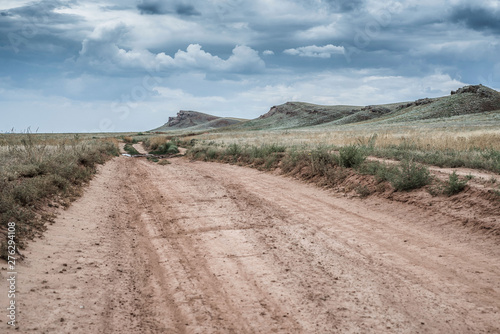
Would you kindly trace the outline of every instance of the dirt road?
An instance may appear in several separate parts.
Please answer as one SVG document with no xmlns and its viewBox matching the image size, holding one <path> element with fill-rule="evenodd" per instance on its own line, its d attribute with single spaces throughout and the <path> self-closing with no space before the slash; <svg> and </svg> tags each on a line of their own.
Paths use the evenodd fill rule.
<svg viewBox="0 0 500 334">
<path fill-rule="evenodd" d="M 347 198 L 292 179 L 237 166 L 189 161 L 183 158 L 172 159 L 172 164 L 163 166 L 140 159 L 119 157 L 106 164 L 81 198 L 59 216 L 41 240 L 31 243 L 26 253 L 28 259 L 19 267 L 19 333 L 500 333 L 500 247 L 497 240 L 480 233 L 472 233 L 446 216 L 405 204 L 374 198 L 365 199 Z"/>
</svg>

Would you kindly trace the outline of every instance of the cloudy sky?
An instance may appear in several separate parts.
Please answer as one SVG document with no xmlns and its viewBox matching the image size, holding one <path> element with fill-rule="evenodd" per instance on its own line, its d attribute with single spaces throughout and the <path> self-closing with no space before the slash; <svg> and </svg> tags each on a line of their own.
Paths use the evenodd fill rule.
<svg viewBox="0 0 500 334">
<path fill-rule="evenodd" d="M 0 131 L 23 131 L 29 127 L 40 132 L 129 131 L 148 130 L 161 125 L 180 110 L 195 110 L 222 116 L 254 118 L 268 111 L 271 106 L 294 100 L 320 104 L 339 104 L 362 105 L 396 102 L 447 95 L 452 90 L 467 84 L 482 84 L 500 90 L 500 0 L 467 1 L 463 0 L 251 0 L 49 0 L 41 1 L 1 0 L 0 5 Z"/>
</svg>

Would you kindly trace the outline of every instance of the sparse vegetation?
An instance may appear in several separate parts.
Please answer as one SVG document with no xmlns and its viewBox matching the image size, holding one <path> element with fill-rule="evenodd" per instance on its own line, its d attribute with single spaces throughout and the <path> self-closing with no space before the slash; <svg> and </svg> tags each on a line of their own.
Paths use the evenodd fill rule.
<svg viewBox="0 0 500 334">
<path fill-rule="evenodd" d="M 30 133 L 22 135 L 1 135 L 0 158 L 0 217 L 0 234 L 5 233 L 7 225 L 11 221 L 16 223 L 16 233 L 19 245 L 23 246 L 25 240 L 32 238 L 44 230 L 46 221 L 50 219 L 50 215 L 43 212 L 43 204 L 57 202 L 61 205 L 67 205 L 67 199 L 78 194 L 80 186 L 89 180 L 95 172 L 97 164 L 103 164 L 109 157 L 118 155 L 117 140 L 102 140 L 82 139 L 77 136 L 57 140 L 45 141 Z M 0 253 L 5 254 L 5 245 L 2 241 Z"/>
<path fill-rule="evenodd" d="M 165 138 L 163 142 L 159 141 L 153 141 L 155 142 L 149 144 L 149 148 L 151 149 L 150 154 L 161 155 L 171 155 L 179 153 L 179 151 L 177 145 L 172 141 L 167 141 Z"/>
<path fill-rule="evenodd" d="M 140 153 L 134 148 L 132 144 L 128 143 L 126 145 L 125 143 L 124 149 L 128 154 L 133 155 L 139 155 Z"/>
<path fill-rule="evenodd" d="M 161 159 L 158 163 L 158 164 L 163 166 L 171 164 L 171 162 L 169 160 L 165 159 Z"/>
<path fill-rule="evenodd" d="M 130 136 L 123 136 L 122 138 L 125 143 L 131 144 L 136 143 L 136 139 L 135 141 L 134 138 Z"/>
<path fill-rule="evenodd" d="M 432 181 L 428 168 L 411 160 L 402 160 L 398 166 L 390 166 L 377 162 L 365 161 L 366 157 L 363 147 L 359 145 L 351 145 L 339 150 L 339 154 L 334 153 L 329 146 L 319 146 L 311 150 L 294 148 L 286 150 L 284 146 L 276 145 L 264 145 L 260 147 L 250 146 L 243 146 L 233 143 L 224 148 L 213 145 L 196 146 L 187 152 L 190 157 L 197 160 L 229 162 L 249 165 L 261 169 L 272 169 L 280 167 L 283 172 L 292 175 L 297 175 L 305 179 L 313 179 L 322 185 L 334 186 L 342 182 L 350 175 L 354 173 L 373 175 L 378 182 L 388 181 L 397 191 L 408 191 L 426 186 Z M 361 195 L 368 193 L 370 189 L 358 188 L 354 189 Z M 357 169 L 355 173 L 352 168 Z"/>
</svg>

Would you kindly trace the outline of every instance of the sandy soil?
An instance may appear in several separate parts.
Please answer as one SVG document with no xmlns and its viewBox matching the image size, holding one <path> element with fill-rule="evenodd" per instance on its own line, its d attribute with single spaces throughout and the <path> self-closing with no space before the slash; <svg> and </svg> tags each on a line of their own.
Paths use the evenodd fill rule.
<svg viewBox="0 0 500 334">
<path fill-rule="evenodd" d="M 473 233 L 450 216 L 405 203 L 370 197 L 363 200 L 345 197 L 296 180 L 238 166 L 173 159 L 170 165 L 161 166 L 140 158 L 119 157 L 103 166 L 82 197 L 61 213 L 42 239 L 31 243 L 26 251 L 27 258 L 18 268 L 19 333 L 500 333 L 500 249 L 497 238 L 480 233 Z M 6 305 L 6 293 L 0 293 L 1 306 Z M 4 317 L 0 326 L 6 327 Z"/>
</svg>

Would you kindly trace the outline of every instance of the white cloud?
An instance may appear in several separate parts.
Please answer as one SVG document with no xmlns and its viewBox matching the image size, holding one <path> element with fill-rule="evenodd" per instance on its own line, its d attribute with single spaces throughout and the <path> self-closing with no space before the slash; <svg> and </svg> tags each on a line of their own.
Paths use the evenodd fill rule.
<svg viewBox="0 0 500 334">
<path fill-rule="evenodd" d="M 453 79 L 446 74 L 438 73 L 422 77 L 388 76 L 379 71 L 371 70 L 369 71 L 357 71 L 338 73 L 329 72 L 320 74 L 300 77 L 294 77 L 288 85 L 281 84 L 260 86 L 241 93 L 239 98 L 246 100 L 255 100 L 263 101 L 268 107 L 290 101 L 297 101 L 328 105 L 350 105 L 361 106 L 373 104 L 382 104 L 409 101 L 426 97 L 435 97 L 448 95 L 450 91 L 466 85 L 461 82 Z"/>
<path fill-rule="evenodd" d="M 235 46 L 230 57 L 226 59 L 221 58 L 203 50 L 200 44 L 190 44 L 185 51 L 179 49 L 173 57 L 162 52 L 155 54 L 146 49 L 135 49 L 127 50 L 119 46 L 129 32 L 129 27 L 119 22 L 99 25 L 82 43 L 79 61 L 83 61 L 93 67 L 106 71 L 116 71 L 130 69 L 141 69 L 155 71 L 178 69 L 236 73 L 262 71 L 265 66 L 264 61 L 259 57 L 258 52 L 247 46 L 241 45 Z"/>
<path fill-rule="evenodd" d="M 271 50 L 265 50 L 264 52 L 263 50 L 263 55 L 269 56 L 270 55 L 274 55 L 274 52 Z"/>
<path fill-rule="evenodd" d="M 319 25 L 308 29 L 304 31 L 300 31 L 297 33 L 297 37 L 303 40 L 310 40 L 330 38 L 338 37 L 341 35 L 339 31 L 340 25 L 336 21 L 325 25 Z"/>
<path fill-rule="evenodd" d="M 285 54 L 301 56 L 302 57 L 330 58 L 332 54 L 343 54 L 345 50 L 343 46 L 335 46 L 330 44 L 323 46 L 318 46 L 314 45 L 296 48 L 293 48 L 284 50 Z"/>
</svg>

